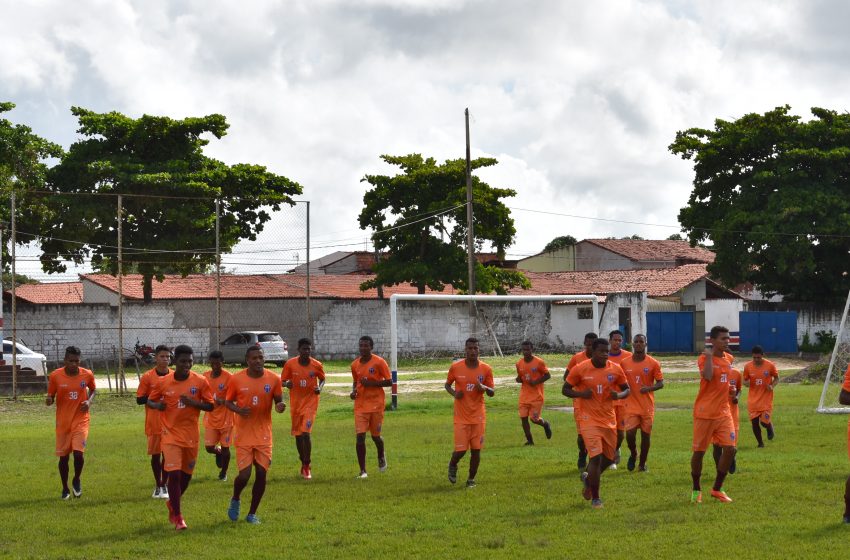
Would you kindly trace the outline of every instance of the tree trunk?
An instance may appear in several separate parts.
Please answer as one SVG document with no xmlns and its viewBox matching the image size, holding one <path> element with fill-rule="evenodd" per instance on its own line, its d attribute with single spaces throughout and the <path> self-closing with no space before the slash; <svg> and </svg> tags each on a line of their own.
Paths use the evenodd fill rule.
<svg viewBox="0 0 850 560">
<path fill-rule="evenodd" d="M 153 274 L 143 274 L 143 303 L 147 304 L 152 302 L 152 284 Z"/>
</svg>

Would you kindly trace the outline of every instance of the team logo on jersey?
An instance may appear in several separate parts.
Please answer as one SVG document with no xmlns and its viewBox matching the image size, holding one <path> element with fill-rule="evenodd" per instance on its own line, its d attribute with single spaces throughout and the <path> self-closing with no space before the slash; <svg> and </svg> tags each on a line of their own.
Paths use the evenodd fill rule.
<svg viewBox="0 0 850 560">
<path fill-rule="evenodd" d="M 266 393 L 270 393 L 271 389 L 271 387 L 269 384 L 265 384 L 264 387 L 264 392 Z"/>
<path fill-rule="evenodd" d="M 614 378 L 614 375 L 612 374 L 608 374 L 607 377 L 608 383 L 613 382 Z"/>
<path fill-rule="evenodd" d="M 479 375 L 478 377 L 478 381 L 479 383 L 483 383 L 484 381 L 484 377 L 483 375 Z"/>
<path fill-rule="evenodd" d="M 643 367 L 643 372 L 647 374 L 649 373 L 649 369 L 650 368 L 646 367 L 644 369 Z"/>
<path fill-rule="evenodd" d="M 80 387 L 82 388 L 86 387 L 86 382 L 84 381 L 80 381 Z"/>
<path fill-rule="evenodd" d="M 736 436 L 734 431 L 730 433 L 730 439 L 733 441 L 735 441 Z"/>
<path fill-rule="evenodd" d="M 307 420 L 306 425 L 306 426 L 308 429 L 311 428 L 312 424 L 312 420 Z"/>
<path fill-rule="evenodd" d="M 536 373 L 537 372 L 537 368 L 533 367 L 532 369 L 531 367 L 531 372 L 534 373 Z"/>
<path fill-rule="evenodd" d="M 219 383 L 218 386 L 219 391 L 223 391 L 225 388 L 225 384 L 223 383 Z"/>
<path fill-rule="evenodd" d="M 769 376 L 769 372 L 768 371 L 764 371 L 763 374 L 766 378 L 767 377 Z"/>
<path fill-rule="evenodd" d="M 190 388 L 190 392 L 192 395 L 196 395 L 197 393 L 197 387 L 194 387 L 194 386 Z"/>
<path fill-rule="evenodd" d="M 368 370 L 369 374 L 374 374 L 375 372 L 375 371 L 374 367 L 370 367 Z"/>
<path fill-rule="evenodd" d="M 312 378 L 315 376 L 315 372 L 311 371 L 308 374 L 309 377 Z"/>
</svg>

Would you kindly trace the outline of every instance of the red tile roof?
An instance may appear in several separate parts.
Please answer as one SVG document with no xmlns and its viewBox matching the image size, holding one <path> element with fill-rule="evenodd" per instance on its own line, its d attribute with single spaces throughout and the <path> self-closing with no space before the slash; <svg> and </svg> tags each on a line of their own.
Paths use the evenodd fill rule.
<svg viewBox="0 0 850 560">
<path fill-rule="evenodd" d="M 715 255 L 712 251 L 698 247 L 691 247 L 687 241 L 671 240 L 646 240 L 624 239 L 587 239 L 582 241 L 593 244 L 637 262 L 646 261 L 666 262 L 687 261 L 702 263 L 714 263 Z"/>
<path fill-rule="evenodd" d="M 45 305 L 50 304 L 80 304 L 83 300 L 83 291 L 81 282 L 62 282 L 60 283 L 45 283 L 20 285 L 15 287 L 15 294 L 18 300 L 28 303 Z M 10 290 L 4 291 L 4 296 L 11 293 Z"/>
</svg>

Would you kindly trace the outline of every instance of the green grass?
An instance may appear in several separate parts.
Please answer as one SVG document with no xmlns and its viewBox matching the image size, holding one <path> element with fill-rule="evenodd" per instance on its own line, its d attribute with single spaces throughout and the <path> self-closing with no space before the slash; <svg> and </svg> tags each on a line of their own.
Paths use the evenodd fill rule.
<svg viewBox="0 0 850 560">
<path fill-rule="evenodd" d="M 846 558 L 847 527 L 840 524 L 847 473 L 846 417 L 815 414 L 819 385 L 779 385 L 776 398 L 777 439 L 757 450 L 745 417 L 737 473 L 725 482 L 734 504 L 706 503 L 698 507 L 688 504 L 691 410 L 697 384 L 672 381 L 657 397 L 658 406 L 648 473 L 628 473 L 624 465 L 602 476 L 603 511 L 594 511 L 581 497 L 576 467 L 575 432 L 571 413 L 556 409 L 569 403 L 558 394 L 560 383 L 547 383 L 547 418 L 552 422 L 555 437 L 547 441 L 535 426 L 536 447 L 526 449 L 516 412 L 517 386 L 504 387 L 488 403 L 487 440 L 475 490 L 463 489 L 468 459 L 461 463 L 459 485 L 446 482 L 446 465 L 452 449 L 451 399 L 442 392 L 402 395 L 399 411 L 387 412 L 384 431 L 390 469 L 381 475 L 375 466 L 374 446 L 368 442 L 369 480 L 357 480 L 351 402 L 345 398 L 324 394 L 314 432 L 312 482 L 301 481 L 287 414 L 275 416 L 275 456 L 261 510 L 262 526 L 231 522 L 224 516 L 233 485 L 216 481 L 213 459 L 203 454 L 183 506 L 190 530 L 178 535 L 168 523 L 164 503 L 150 498 L 152 487 L 143 431 L 143 411 L 131 398 L 101 394 L 93 413 L 82 499 L 62 502 L 53 449 L 53 412 L 39 399 L 0 402 L 0 435 L 6 450 L 0 462 L 4 491 L 0 503 L 0 557 L 7 558 L 307 558 L 467 558 L 566 557 L 639 558 L 717 557 L 776 558 Z M 709 488 L 714 470 L 708 457 L 702 484 Z M 250 486 L 242 497 L 250 500 Z"/>
</svg>

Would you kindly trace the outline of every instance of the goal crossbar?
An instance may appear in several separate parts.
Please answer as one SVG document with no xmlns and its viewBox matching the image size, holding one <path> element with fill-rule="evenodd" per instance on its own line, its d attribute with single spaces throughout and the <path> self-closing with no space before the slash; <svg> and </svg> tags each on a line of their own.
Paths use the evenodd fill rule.
<svg viewBox="0 0 850 560">
<path fill-rule="evenodd" d="M 598 327 L 599 323 L 597 295 L 592 294 L 570 295 L 463 295 L 435 294 L 392 294 L 390 298 L 390 320 L 391 344 L 390 365 L 392 380 L 392 408 L 396 409 L 398 394 L 398 356 L 397 305 L 399 301 L 438 301 L 461 302 L 498 302 L 525 301 L 529 302 L 542 301 L 552 302 L 557 301 L 590 301 L 592 312 L 592 322 L 595 331 Z"/>
</svg>

